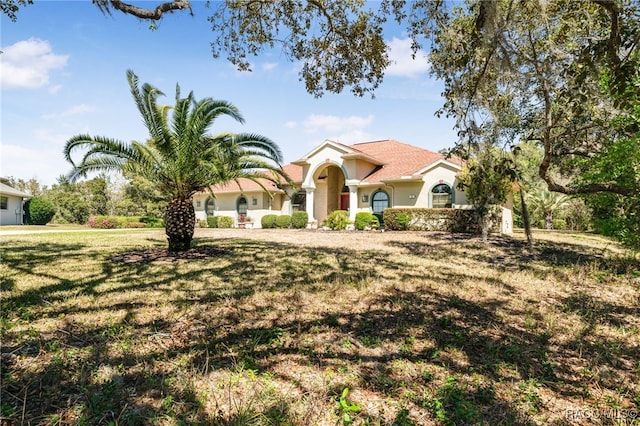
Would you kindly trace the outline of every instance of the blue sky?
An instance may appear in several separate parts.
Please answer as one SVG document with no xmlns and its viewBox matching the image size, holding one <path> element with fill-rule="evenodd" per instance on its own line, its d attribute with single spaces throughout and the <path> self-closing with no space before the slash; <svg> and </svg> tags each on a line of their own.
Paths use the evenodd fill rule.
<svg viewBox="0 0 640 426">
<path fill-rule="evenodd" d="M 69 164 L 63 159 L 62 150 L 67 139 L 75 134 L 86 133 L 117 138 L 125 141 L 146 139 L 147 134 L 132 100 L 126 79 L 126 70 L 132 68 L 142 82 L 149 82 L 167 94 L 167 105 L 173 102 L 176 82 L 180 84 L 183 95 L 193 90 L 196 98 L 211 97 L 232 102 L 239 108 L 246 121 L 242 126 L 227 118 L 216 121 L 213 131 L 255 132 L 267 136 L 279 144 L 287 162 L 297 160 L 327 138 L 347 144 L 389 138 L 434 150 L 452 146 L 456 138 L 452 120 L 434 118 L 434 113 L 442 104 L 442 84 L 429 77 L 426 55 L 419 55 L 417 60 L 412 60 L 408 41 L 400 29 L 385 35 L 393 63 L 374 99 L 354 97 L 351 93 L 326 94 L 318 100 L 307 93 L 297 73 L 299 65 L 286 60 L 277 49 L 252 59 L 253 73 L 239 72 L 224 59 L 213 59 L 210 51 L 211 29 L 206 17 L 211 14 L 203 2 L 193 1 L 194 16 L 182 12 L 162 19 L 155 31 L 149 30 L 149 23 L 115 12 L 113 16 L 105 16 L 89 1 L 39 1 L 20 10 L 17 22 L 13 23 L 2 14 L 1 20 L 0 75 L 1 80 L 0 175 L 25 179 L 36 178 L 44 185 L 54 185 L 57 177 L 69 171 Z"/>
</svg>

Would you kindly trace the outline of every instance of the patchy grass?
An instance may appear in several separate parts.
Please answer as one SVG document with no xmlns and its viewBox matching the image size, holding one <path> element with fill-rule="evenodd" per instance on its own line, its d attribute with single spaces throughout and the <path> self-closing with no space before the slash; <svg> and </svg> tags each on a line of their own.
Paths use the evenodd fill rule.
<svg viewBox="0 0 640 426">
<path fill-rule="evenodd" d="M 2 373 L 0 415 L 6 423 L 54 425 L 80 424 L 335 425 L 453 425 L 634 424 L 630 416 L 640 408 L 640 263 L 613 242 L 592 235 L 541 233 L 533 249 L 526 246 L 519 235 L 513 238 L 496 237 L 485 243 L 469 236 L 434 233 L 357 233 L 309 231 L 198 229 L 195 250 L 183 259 L 160 255 L 166 243 L 161 231 L 0 236 Z"/>
</svg>

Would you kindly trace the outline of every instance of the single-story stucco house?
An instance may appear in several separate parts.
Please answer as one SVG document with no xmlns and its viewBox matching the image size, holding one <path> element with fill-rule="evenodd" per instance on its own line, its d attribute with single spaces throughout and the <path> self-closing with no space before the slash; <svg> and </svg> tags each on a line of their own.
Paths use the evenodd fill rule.
<svg viewBox="0 0 640 426">
<path fill-rule="evenodd" d="M 268 188 L 268 193 L 257 183 L 244 179 L 213 187 L 214 199 L 207 191 L 194 195 L 194 205 L 197 219 L 203 220 L 210 216 L 231 216 L 238 223 L 249 218 L 252 227 L 260 227 L 261 218 L 267 214 L 290 214 L 294 211 L 303 210 L 308 213 L 310 227 L 318 226 L 334 209 L 347 210 L 352 221 L 357 213 L 363 211 L 380 214 L 388 207 L 457 208 L 471 208 L 464 192 L 457 188 L 458 181 L 457 176 L 462 167 L 460 160 L 394 140 L 383 140 L 347 145 L 327 140 L 302 158 L 282 167 L 295 185 L 282 184 L 278 186 L 268 181 L 261 182 Z M 503 208 L 501 232 L 512 233 L 512 204 L 510 200 Z"/>
<path fill-rule="evenodd" d="M 25 200 L 31 198 L 31 195 L 18 190 L 9 185 L 9 180 L 5 178 L 0 178 L 0 225 L 20 225 L 24 224 L 24 210 L 23 206 Z"/>
</svg>

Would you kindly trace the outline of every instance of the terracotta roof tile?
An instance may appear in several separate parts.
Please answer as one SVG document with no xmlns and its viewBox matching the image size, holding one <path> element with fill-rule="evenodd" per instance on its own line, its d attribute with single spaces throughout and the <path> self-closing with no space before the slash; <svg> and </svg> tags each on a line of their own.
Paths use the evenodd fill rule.
<svg viewBox="0 0 640 426">
<path fill-rule="evenodd" d="M 385 180 L 399 178 L 403 176 L 411 176 L 428 166 L 439 160 L 445 160 L 458 165 L 462 164 L 461 160 L 455 157 L 447 159 L 442 154 L 394 140 L 381 140 L 354 144 L 349 146 L 333 142 L 346 148 L 355 153 L 361 153 L 379 161 L 383 166 L 365 178 L 362 182 L 375 183 Z M 290 163 L 282 168 L 295 183 L 300 184 L 303 178 L 301 166 Z M 241 192 L 240 186 L 236 182 L 232 181 L 222 185 L 218 185 L 212 188 L 215 193 L 228 192 Z M 247 179 L 239 179 L 243 191 L 247 192 L 254 191 L 262 191 L 261 187 L 256 183 Z M 262 180 L 265 187 L 278 191 L 270 181 Z"/>
<path fill-rule="evenodd" d="M 397 141 L 393 140 L 382 140 L 351 145 L 350 148 L 360 151 L 385 163 L 383 166 L 362 181 L 371 183 L 378 182 L 387 179 L 399 178 L 403 176 L 409 176 L 413 175 L 422 169 L 439 160 L 445 159 L 444 155 L 418 147 Z M 462 163 L 456 158 L 452 158 L 446 160 L 459 165 Z"/>
<path fill-rule="evenodd" d="M 237 192 L 248 192 L 263 191 L 263 188 L 257 183 L 251 180 L 243 178 L 239 178 L 238 182 L 234 181 L 230 181 L 225 183 L 226 184 L 212 186 L 212 190 L 214 193 Z M 273 182 L 265 179 L 260 179 L 261 183 L 267 188 L 276 192 L 282 191 L 274 186 Z"/>
</svg>

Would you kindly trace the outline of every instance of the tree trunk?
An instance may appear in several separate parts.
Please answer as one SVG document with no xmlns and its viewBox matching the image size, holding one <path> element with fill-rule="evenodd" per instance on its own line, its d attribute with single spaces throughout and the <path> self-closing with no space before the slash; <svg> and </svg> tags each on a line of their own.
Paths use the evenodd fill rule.
<svg viewBox="0 0 640 426">
<path fill-rule="evenodd" d="M 533 244 L 533 240 L 530 221 L 530 218 L 524 195 L 524 190 L 521 188 L 519 192 L 520 193 L 520 197 L 522 214 L 523 222 L 525 233 L 527 239 L 527 243 L 531 246 Z"/>
<path fill-rule="evenodd" d="M 553 215 L 551 212 L 547 212 L 544 214 L 545 220 L 545 225 L 546 229 L 553 229 Z"/>
<path fill-rule="evenodd" d="M 190 248 L 195 226 L 195 212 L 191 198 L 184 200 L 178 199 L 174 199 L 170 202 L 165 211 L 165 229 L 168 240 L 168 251 L 184 251 Z"/>
</svg>

